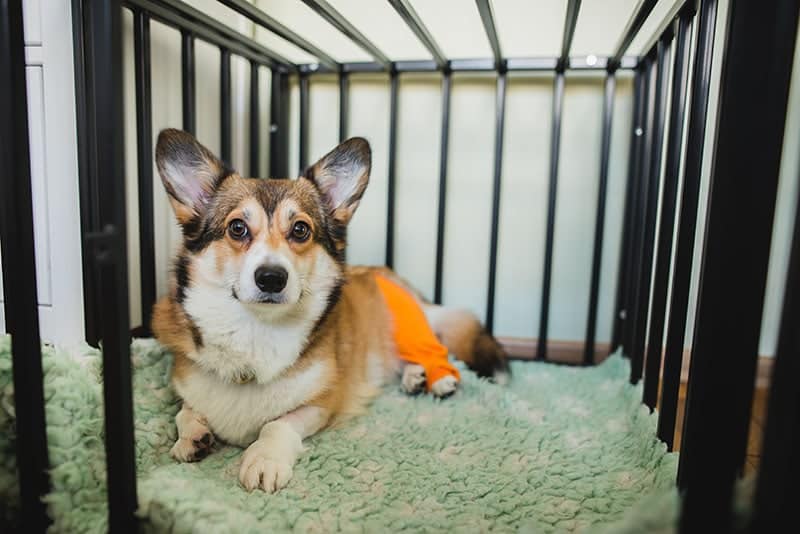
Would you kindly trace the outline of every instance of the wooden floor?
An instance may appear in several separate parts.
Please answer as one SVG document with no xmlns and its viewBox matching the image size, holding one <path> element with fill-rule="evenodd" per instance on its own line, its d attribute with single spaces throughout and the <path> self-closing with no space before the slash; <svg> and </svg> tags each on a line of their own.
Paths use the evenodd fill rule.
<svg viewBox="0 0 800 534">
<path fill-rule="evenodd" d="M 766 422 L 766 411 L 768 395 L 768 389 L 765 387 L 756 387 L 754 394 L 754 399 L 751 417 L 747 453 L 745 468 L 745 475 L 751 474 L 756 472 L 760 463 L 761 451 L 761 440 L 764 426 Z M 676 429 L 676 450 L 680 449 L 681 433 L 685 409 L 686 391 L 686 384 L 682 382 L 679 394 L 679 402 Z"/>
</svg>

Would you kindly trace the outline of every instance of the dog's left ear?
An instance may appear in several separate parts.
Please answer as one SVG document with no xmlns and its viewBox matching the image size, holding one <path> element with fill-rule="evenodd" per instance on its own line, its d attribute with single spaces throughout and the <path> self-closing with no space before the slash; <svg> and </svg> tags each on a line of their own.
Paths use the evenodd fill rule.
<svg viewBox="0 0 800 534">
<path fill-rule="evenodd" d="M 322 194 L 333 218 L 344 224 L 348 223 L 359 204 L 368 183 L 371 166 L 371 151 L 369 143 L 364 138 L 356 137 L 347 140 L 340 144 L 316 163 L 306 170 L 304 177 L 312 181 Z"/>
</svg>

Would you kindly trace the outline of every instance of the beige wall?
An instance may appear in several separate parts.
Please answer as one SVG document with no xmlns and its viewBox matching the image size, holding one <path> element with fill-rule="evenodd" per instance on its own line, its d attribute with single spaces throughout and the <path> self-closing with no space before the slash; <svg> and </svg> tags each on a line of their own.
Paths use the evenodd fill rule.
<svg viewBox="0 0 800 534">
<path fill-rule="evenodd" d="M 496 332 L 501 335 L 530 337 L 538 335 L 549 160 L 552 95 L 552 76 L 509 75 L 507 98 L 496 297 Z M 453 77 L 446 225 L 444 302 L 469 307 L 482 317 L 485 313 L 494 145 L 495 77 L 460 74 Z M 570 74 L 567 79 L 562 132 L 550 318 L 552 339 L 580 340 L 584 336 L 595 216 L 600 143 L 602 77 Z M 441 111 L 440 79 L 438 75 L 402 75 L 399 95 L 395 256 L 397 270 L 430 296 L 433 289 Z M 384 262 L 388 152 L 388 79 L 386 75 L 352 75 L 351 84 L 350 134 L 367 137 L 373 145 L 374 161 L 372 181 L 350 230 L 349 260 L 358 264 Z M 630 75 L 620 75 L 614 109 L 604 254 L 602 263 L 598 341 L 607 341 L 610 335 L 630 131 L 632 96 Z M 762 353 L 773 352 L 786 266 L 789 229 L 797 186 L 797 127 L 788 129 L 765 313 Z M 153 23 L 153 135 L 162 127 L 181 125 L 179 32 Z M 335 145 L 338 135 L 338 86 L 335 76 L 311 77 L 309 156 L 311 162 Z M 361 50 L 353 47 L 300 2 L 260 1 L 259 5 L 340 59 L 365 59 Z M 215 151 L 219 148 L 218 53 L 213 47 L 197 44 L 198 136 Z M 234 165 L 247 170 L 247 135 L 249 75 L 245 62 L 234 62 Z M 158 290 L 165 291 L 169 256 L 179 238 L 158 179 L 154 175 L 157 231 Z M 131 290 L 136 297 L 138 288 L 133 95 L 126 94 L 131 244 Z M 379 9 L 363 30 L 383 48 L 398 53 L 412 36 L 397 28 L 391 10 Z M 295 79 L 291 80 L 290 170 L 298 170 L 298 87 Z M 249 35 L 254 35 L 252 24 L 207 0 L 191 2 Z M 450 32 L 442 44 L 446 52 L 467 57 L 474 34 Z M 269 74 L 262 68 L 262 166 L 266 170 Z M 298 61 L 308 61 L 303 52 L 259 31 L 258 38 Z M 126 15 L 126 88 L 133 88 L 131 21 Z M 793 83 L 789 125 L 800 122 L 800 84 Z M 357 2 L 340 0 L 334 4 L 356 22 L 365 17 Z M 599 35 L 576 38 L 576 46 L 607 46 Z M 601 18 L 605 12 L 592 2 L 584 2 L 588 14 Z M 716 100 L 713 96 L 708 125 L 714 125 Z M 137 299 L 132 298 L 132 318 L 140 317 Z M 438 9 L 416 1 L 421 14 Z M 715 73 L 718 77 L 721 44 L 717 45 Z M 613 2 L 613 9 L 628 9 L 624 0 Z M 578 29 L 596 27 L 581 19 Z M 380 31 L 381 20 L 389 20 L 385 33 Z M 667 14 L 671 6 L 662 3 L 658 9 Z M 719 16 L 724 21 L 726 1 Z M 564 9 L 558 1 L 552 9 Z"/>
</svg>

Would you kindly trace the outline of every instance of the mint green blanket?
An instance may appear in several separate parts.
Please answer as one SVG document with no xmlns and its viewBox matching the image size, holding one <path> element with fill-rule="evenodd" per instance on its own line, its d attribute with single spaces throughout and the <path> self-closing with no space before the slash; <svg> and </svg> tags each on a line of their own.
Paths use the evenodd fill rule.
<svg viewBox="0 0 800 534">
<path fill-rule="evenodd" d="M 167 454 L 176 437 L 173 418 L 179 407 L 166 379 L 172 358 L 151 339 L 133 342 L 135 413 L 139 508 L 144 530 L 179 532 L 395 532 L 556 532 L 569 531 L 614 532 L 673 531 L 678 499 L 673 488 L 677 457 L 655 438 L 655 419 L 641 403 L 641 388 L 628 385 L 628 361 L 615 354 L 596 368 L 572 368 L 539 363 L 514 362 L 511 384 L 503 388 L 478 379 L 462 367 L 463 383 L 456 395 L 440 402 L 428 396 L 406 397 L 394 383 L 373 404 L 368 413 L 337 430 L 326 431 L 310 440 L 288 487 L 275 495 L 243 491 L 236 480 L 241 449 L 222 445 L 200 463 L 178 464 Z M 53 491 L 47 498 L 55 532 L 105 532 L 106 526 L 102 396 L 99 353 L 89 347 L 68 352 L 45 346 L 44 361 L 49 449 Z M 13 399 L 9 338 L 0 336 L 0 522 L 13 520 L 16 508 Z"/>
</svg>

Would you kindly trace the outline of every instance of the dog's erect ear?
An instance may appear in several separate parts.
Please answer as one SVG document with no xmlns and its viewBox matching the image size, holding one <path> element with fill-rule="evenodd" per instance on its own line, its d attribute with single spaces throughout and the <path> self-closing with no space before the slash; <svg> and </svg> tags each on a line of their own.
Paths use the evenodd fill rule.
<svg viewBox="0 0 800 534">
<path fill-rule="evenodd" d="M 204 212 L 208 202 L 221 182 L 231 171 L 206 148 L 202 145 L 189 133 L 175 129 L 165 129 L 159 133 L 156 148 L 156 162 L 159 173 L 179 223 L 185 225 Z"/>
<path fill-rule="evenodd" d="M 348 223 L 359 204 L 368 183 L 371 166 L 371 151 L 369 143 L 364 138 L 356 137 L 344 141 L 307 170 L 304 177 L 314 182 L 322 194 L 333 218 L 344 224 Z"/>
</svg>

